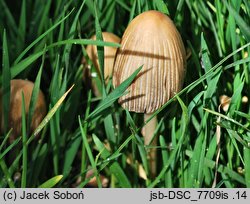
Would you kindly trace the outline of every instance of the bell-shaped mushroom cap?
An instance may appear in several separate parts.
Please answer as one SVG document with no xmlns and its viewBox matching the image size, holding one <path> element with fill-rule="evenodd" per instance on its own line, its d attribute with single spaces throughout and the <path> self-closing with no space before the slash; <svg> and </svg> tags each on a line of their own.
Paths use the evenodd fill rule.
<svg viewBox="0 0 250 204">
<path fill-rule="evenodd" d="M 186 59 L 185 49 L 180 35 L 175 26 L 169 17 L 160 12 L 151 10 L 143 13 L 132 20 L 123 34 L 121 42 L 121 47 L 118 49 L 114 69 L 113 84 L 116 87 L 129 77 L 136 69 L 143 65 L 142 70 L 132 84 L 128 88 L 129 93 L 121 97 L 119 100 L 122 106 L 130 111 L 146 113 L 151 113 L 158 109 L 172 97 L 177 92 L 181 89 L 183 82 L 185 73 Z"/>
<path fill-rule="evenodd" d="M 116 47 L 104 46 L 104 79 L 106 80 L 110 79 L 109 78 L 113 73 L 113 71 L 114 61 L 117 49 Z M 99 65 L 97 51 L 97 47 L 94 45 L 88 45 L 86 48 L 87 53 L 89 57 L 93 62 L 94 66 L 99 70 L 100 70 Z M 102 33 L 103 37 L 103 41 L 108 42 L 120 43 L 120 38 L 114 34 L 112 34 L 114 33 L 104 32 Z M 90 38 L 94 40 L 96 39 L 96 35 L 95 35 Z"/>
<path fill-rule="evenodd" d="M 22 93 L 23 91 L 25 102 L 25 107 L 26 115 L 28 114 L 29 110 L 29 108 L 32 92 L 34 85 L 32 82 L 25 80 L 16 79 L 11 81 L 10 103 L 9 122 L 9 128 L 13 128 L 12 133 L 10 138 L 10 142 L 12 142 L 15 138 L 21 134 L 21 127 L 22 107 Z M 44 117 L 46 113 L 46 106 L 45 99 L 43 94 L 40 90 L 39 93 L 35 107 L 34 113 L 32 118 L 30 130 L 34 132 L 35 129 L 40 123 Z M 0 106 L 1 104 L 0 111 L 0 117 L 2 118 L 1 125 L 1 132 L 3 132 L 3 121 L 2 100 L 2 91 L 0 91 Z"/>
</svg>

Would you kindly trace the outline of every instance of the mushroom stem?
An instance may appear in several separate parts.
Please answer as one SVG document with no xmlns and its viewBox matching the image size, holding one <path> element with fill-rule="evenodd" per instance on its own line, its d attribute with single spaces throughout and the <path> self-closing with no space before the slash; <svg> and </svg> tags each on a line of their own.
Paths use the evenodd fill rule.
<svg viewBox="0 0 250 204">
<path fill-rule="evenodd" d="M 157 145 L 157 136 L 154 137 L 154 132 L 156 128 L 157 124 L 157 117 L 155 116 L 144 126 L 143 133 L 142 133 L 144 137 L 144 144 L 152 146 L 152 148 L 149 148 L 147 152 L 148 162 L 149 160 L 150 174 L 152 178 L 154 178 L 156 174 L 156 162 L 157 164 L 156 155 L 156 150 L 155 146 Z M 146 122 L 152 115 L 153 114 L 144 114 L 144 122 Z"/>
</svg>

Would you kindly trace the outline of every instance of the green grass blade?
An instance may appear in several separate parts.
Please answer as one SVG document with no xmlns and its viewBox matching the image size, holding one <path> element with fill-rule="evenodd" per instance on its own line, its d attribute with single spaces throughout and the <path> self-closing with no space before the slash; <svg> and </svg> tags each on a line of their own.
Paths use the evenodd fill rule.
<svg viewBox="0 0 250 204">
<path fill-rule="evenodd" d="M 160 180 L 164 179 L 164 176 L 167 171 L 170 167 L 170 166 L 177 158 L 176 156 L 180 148 L 181 148 L 184 137 L 185 134 L 182 134 L 182 136 L 178 142 L 175 149 L 171 152 L 169 159 L 166 164 L 165 164 L 160 172 L 153 182 L 148 185 L 149 188 L 153 188 L 158 184 Z"/>
<path fill-rule="evenodd" d="M 104 118 L 104 122 L 105 130 L 107 137 L 108 141 L 112 144 L 115 144 L 116 140 L 115 135 L 115 131 L 114 122 L 111 114 L 110 114 Z"/>
<path fill-rule="evenodd" d="M 94 11 L 95 13 L 94 8 L 94 1 L 92 0 L 86 0 L 86 4 L 88 8 L 91 12 L 94 16 Z"/>
<path fill-rule="evenodd" d="M 229 109 L 228 111 L 230 116 L 233 116 L 235 111 L 236 109 L 237 111 L 241 103 L 242 94 L 241 96 L 243 90 L 244 84 L 244 82 L 241 82 L 236 88 L 235 86 L 235 90 L 232 97 L 231 98 Z"/>
<path fill-rule="evenodd" d="M 203 136 L 202 132 L 196 140 L 195 146 L 194 149 L 194 155 L 191 160 L 190 163 L 189 179 L 187 185 L 187 187 L 200 187 L 202 183 L 203 175 L 203 165 L 204 161 L 203 159 L 205 155 L 205 151 L 206 143 L 205 144 L 206 138 L 206 131 Z M 183 103 L 179 97 L 177 97 L 178 100 L 182 108 L 185 120 L 186 125 L 187 127 L 188 121 L 188 110 L 184 103 Z"/>
<path fill-rule="evenodd" d="M 57 56 L 56 59 L 55 65 L 55 69 L 53 71 L 53 76 L 51 81 L 49 90 L 50 92 L 51 103 L 54 104 L 56 103 L 60 96 L 62 90 L 64 94 L 65 90 L 63 89 L 61 89 L 62 79 L 62 75 L 63 69 L 59 70 L 60 69 L 59 66 L 60 56 Z M 58 91 L 59 90 L 61 91 Z"/>
<path fill-rule="evenodd" d="M 228 166 L 219 165 L 218 168 L 218 172 L 228 175 L 231 179 L 235 180 L 244 185 L 245 185 L 245 181 L 243 177 L 239 174 L 227 167 Z M 204 162 L 204 166 L 205 165 L 210 168 L 213 169 L 215 168 L 215 162 L 209 159 L 205 158 Z M 186 155 L 190 157 L 190 158 L 193 157 L 193 152 L 192 152 L 188 150 L 186 150 Z"/>
<path fill-rule="evenodd" d="M 53 1 L 49 0 L 45 2 L 47 3 L 45 4 L 44 5 L 44 9 L 43 7 L 42 11 L 43 9 L 42 16 L 40 16 L 39 22 L 39 26 L 37 30 L 37 34 L 40 35 L 41 35 L 42 31 L 42 30 L 46 25 L 47 22 L 46 21 L 49 15 L 49 12 L 51 8 L 51 2 Z"/>
<path fill-rule="evenodd" d="M 40 57 L 42 56 L 44 52 L 42 51 L 37 53 L 36 53 L 29 56 L 18 63 L 12 66 L 11 69 L 11 78 L 14 78 L 23 71 L 30 65 L 34 62 Z"/>
<path fill-rule="evenodd" d="M 22 166 L 22 172 L 21 187 L 24 188 L 26 187 L 27 177 L 27 161 L 28 157 L 27 140 L 26 122 L 26 118 L 25 101 L 24 94 L 22 91 L 22 127 L 22 141 L 23 149 Z"/>
<path fill-rule="evenodd" d="M 117 179 L 117 180 L 119 183 L 120 187 L 129 188 L 131 187 L 131 185 L 128 178 L 123 170 L 117 162 L 113 162 L 109 167 L 111 173 L 114 174 Z M 100 153 L 101 158 L 108 160 L 110 163 L 110 159 L 107 159 L 112 156 L 111 155 L 108 150 L 107 150 L 103 144 L 99 139 L 99 138 L 94 135 L 93 136 L 93 140 L 98 149 Z"/>
<path fill-rule="evenodd" d="M 131 9 L 130 10 L 129 22 L 131 22 L 134 17 L 135 17 L 135 13 L 136 3 L 138 1 L 133 1 L 133 4 Z"/>
<path fill-rule="evenodd" d="M 209 106 L 207 105 L 211 106 L 210 104 L 213 100 L 213 96 L 216 90 L 218 82 L 222 72 L 221 71 L 217 71 L 219 72 L 214 73 L 214 75 L 208 78 L 207 79 L 207 88 L 204 94 L 204 105 Z M 210 58 L 210 55 L 207 44 L 204 38 L 203 34 L 201 35 L 202 57 L 202 66 L 205 70 L 205 72 L 206 72 L 211 69 L 212 65 Z"/>
<path fill-rule="evenodd" d="M 125 10 L 129 11 L 132 9 L 122 0 L 115 0 L 115 2 L 121 5 Z"/>
<path fill-rule="evenodd" d="M 225 66 L 224 70 L 230 69 L 230 68 L 239 66 L 240 65 L 245 63 L 249 63 L 250 61 L 250 57 L 245 58 L 240 60 L 238 60 L 232 63 Z"/>
<path fill-rule="evenodd" d="M 201 98 L 204 94 L 204 91 L 203 91 L 199 93 L 198 93 L 189 104 L 188 109 L 188 115 L 190 119 L 191 117 L 192 112 L 196 105 L 200 102 Z"/>
<path fill-rule="evenodd" d="M 100 70 L 101 75 L 102 89 L 103 98 L 107 97 L 106 96 L 105 82 L 104 75 L 104 47 L 97 46 L 97 53 Z M 110 142 L 115 143 L 115 139 L 114 126 L 113 120 L 111 115 L 109 114 L 104 120 L 105 131 L 108 139 L 109 139 Z M 94 1 L 95 20 L 95 27 L 96 35 L 96 39 L 100 41 L 104 41 L 103 40 L 102 32 L 99 20 L 98 11 L 96 4 L 96 1 Z"/>
<path fill-rule="evenodd" d="M 9 23 L 9 28 L 13 29 L 13 30 L 15 33 L 16 35 L 18 32 L 18 31 L 16 23 L 14 18 L 10 10 L 6 4 L 5 1 L 1 0 L 0 3 L 1 4 L 3 8 L 2 9 L 4 10 L 2 10 L 5 14 L 7 17 L 7 19 Z"/>
<path fill-rule="evenodd" d="M 60 111 L 60 109 L 58 109 L 58 110 L 55 114 L 53 118 L 52 117 L 49 123 L 50 129 L 50 135 L 52 148 L 53 160 L 54 174 L 59 174 L 59 148 L 60 148 L 58 135 L 60 135 L 60 129 L 58 123 L 59 119 L 58 114 Z"/>
<path fill-rule="evenodd" d="M 40 89 L 40 85 L 42 73 L 43 65 L 44 65 L 44 61 L 45 51 L 44 53 L 42 63 L 38 72 L 34 85 L 32 92 L 31 98 L 29 106 L 28 119 L 27 125 L 28 123 L 27 128 L 28 128 L 27 132 L 29 133 L 29 131 L 32 119 L 35 109 Z"/>
<path fill-rule="evenodd" d="M 73 87 L 74 85 L 69 88 L 69 89 L 57 102 L 45 117 L 39 125 L 35 130 L 34 132 L 27 142 L 27 144 L 28 144 L 32 141 L 34 137 L 38 135 L 45 126 L 50 120 L 60 106 Z"/>
<path fill-rule="evenodd" d="M 48 144 L 46 143 L 39 143 L 36 147 L 36 148 L 32 156 L 32 162 L 30 166 L 29 173 L 30 171 L 29 180 L 29 186 L 34 187 L 36 187 L 38 182 L 39 178 L 43 172 L 44 166 L 44 162 L 46 161 L 46 157 L 48 154 Z"/>
<path fill-rule="evenodd" d="M 85 3 L 85 0 L 84 0 L 81 5 L 76 15 L 75 16 L 74 21 L 72 23 L 71 27 L 69 31 L 69 37 L 67 38 L 71 39 L 75 37 L 74 36 L 77 26 L 77 22 L 80 14 Z M 68 70 L 69 64 L 70 53 L 71 51 L 72 46 L 71 44 L 67 44 L 65 47 L 63 55 L 64 63 L 65 61 L 66 70 Z"/>
<path fill-rule="evenodd" d="M 235 111 L 236 114 L 247 119 L 248 120 L 250 120 L 250 115 L 240 111 Z"/>
<path fill-rule="evenodd" d="M 82 143 L 82 151 L 81 166 L 81 174 L 85 175 L 84 174 L 84 173 L 87 168 L 87 162 L 86 147 L 84 143 Z M 87 118 L 90 112 L 91 101 L 92 95 L 91 90 L 88 94 L 87 106 L 86 109 L 85 114 L 85 118 Z M 85 123 L 83 128 L 85 136 L 86 134 L 87 136 L 87 129 L 88 123 Z"/>
<path fill-rule="evenodd" d="M 35 45 L 53 30 L 69 17 L 73 11 L 74 10 L 70 11 L 68 15 L 66 16 L 61 20 L 57 23 L 55 24 L 41 35 L 26 48 L 18 57 L 15 61 L 14 64 L 15 66 L 19 61 L 20 63 L 20 61 L 31 48 Z"/>
<path fill-rule="evenodd" d="M 126 111 L 126 116 L 132 132 L 134 137 L 136 138 L 136 142 L 139 153 L 142 161 L 143 167 L 145 171 L 146 175 L 149 175 L 149 168 L 147 156 L 147 152 L 143 142 L 142 143 L 142 139 L 139 136 L 137 132 L 138 132 L 138 128 L 137 128 L 135 123 L 132 117 L 131 116 L 130 112 L 128 110 L 124 110 Z"/>
<path fill-rule="evenodd" d="M 62 45 L 73 44 L 78 45 L 76 44 L 83 45 L 88 45 L 105 46 L 116 47 L 120 47 L 120 44 L 111 42 L 106 42 L 98 40 L 82 39 L 67 39 L 69 40 L 65 40 L 59 41 L 47 46 L 48 50 L 49 49 L 56 46 Z"/>
<path fill-rule="evenodd" d="M 212 66 L 209 55 L 210 55 L 209 50 L 207 46 L 207 44 L 204 38 L 204 34 L 202 32 L 201 37 L 201 46 L 202 52 L 201 50 L 202 54 L 202 67 L 204 68 L 205 72 L 208 72 L 211 68 Z M 207 82 L 211 81 L 210 80 L 210 78 L 207 78 Z"/>
<path fill-rule="evenodd" d="M 156 6 L 157 9 L 161 12 L 165 14 L 169 15 L 169 11 L 166 4 L 165 4 L 163 0 L 155 0 L 154 2 Z"/>
<path fill-rule="evenodd" d="M 250 149 L 245 147 L 244 148 L 244 153 L 245 169 L 245 175 L 246 187 L 249 188 L 250 188 Z"/>
<path fill-rule="evenodd" d="M 60 138 L 62 137 L 61 134 L 61 127 L 60 120 L 62 112 L 60 107 L 57 111 L 54 117 L 49 121 L 51 143 L 52 147 L 53 161 L 54 173 L 55 175 L 59 174 L 59 161 L 61 145 L 60 146 L 61 141 Z M 60 73 L 59 70 L 59 62 L 60 58 L 58 55 L 56 58 L 55 68 L 51 83 L 50 84 L 50 106 L 54 106 L 57 102 L 60 97 L 62 96 L 66 89 L 67 83 L 64 78 L 67 78 L 67 71 L 65 74 L 63 80 L 63 70 L 62 68 Z"/>
<path fill-rule="evenodd" d="M 83 127 L 81 123 L 80 117 L 78 118 L 79 122 L 80 130 L 81 130 L 82 140 L 86 149 L 86 151 L 88 155 L 88 157 L 90 161 L 91 166 L 94 171 L 95 176 L 97 180 L 98 187 L 102 187 L 101 181 L 96 167 L 96 163 L 92 152 L 89 144 L 88 141 L 85 130 L 83 129 L 87 127 Z"/>
<path fill-rule="evenodd" d="M 55 186 L 58 182 L 60 182 L 63 177 L 63 175 L 58 175 L 48 180 L 39 186 L 38 188 L 51 188 Z"/>
<path fill-rule="evenodd" d="M 235 50 L 237 46 L 237 35 L 235 31 L 236 31 L 236 24 L 235 19 L 231 13 L 229 13 L 228 23 L 226 33 L 226 39 L 229 43 L 230 44 L 231 44 L 232 49 Z M 234 59 L 236 56 L 235 54 Z"/>
<path fill-rule="evenodd" d="M 15 185 L 12 179 L 11 174 L 10 174 L 7 166 L 4 160 L 2 159 L 0 159 L 0 165 L 3 172 L 6 180 L 10 188 L 15 188 Z"/>
<path fill-rule="evenodd" d="M 248 15 L 249 17 L 250 15 L 250 2 L 247 0 L 243 0 L 245 5 L 246 11 Z"/>
<path fill-rule="evenodd" d="M 17 138 L 14 142 L 5 149 L 0 155 L 0 159 L 1 159 L 9 152 L 20 142 L 21 138 Z M 2 147 L 1 145 L 0 152 L 1 152 Z M 6 138 L 8 138 L 7 136 Z"/>
<path fill-rule="evenodd" d="M 227 131 L 229 135 L 233 145 L 234 145 L 235 148 L 237 153 L 238 153 L 239 158 L 240 158 L 242 163 L 243 163 L 244 166 L 245 164 L 245 163 L 240 150 L 237 143 L 236 144 L 236 139 L 234 138 L 239 138 L 241 139 L 237 133 L 234 133 L 236 132 L 229 129 L 227 129 Z"/>
<path fill-rule="evenodd" d="M 149 188 L 152 188 L 156 186 L 160 181 L 160 180 L 164 179 L 164 176 L 172 164 L 176 162 L 180 154 L 181 149 L 182 147 L 183 141 L 185 137 L 188 125 L 188 114 L 187 109 L 185 105 L 177 95 L 176 96 L 181 106 L 183 112 L 182 116 L 182 120 L 181 133 L 182 133 L 176 146 L 170 154 L 169 158 L 166 164 L 165 164 L 160 172 L 153 182 L 148 185 Z"/>
<path fill-rule="evenodd" d="M 212 15 L 210 11 L 207 7 L 203 1 L 202 4 L 204 8 L 204 12 L 206 12 L 207 17 L 210 24 L 211 25 L 209 25 L 214 35 L 215 41 L 216 43 L 219 56 L 222 57 L 222 52 L 220 40 L 218 34 L 218 30 L 215 26 L 214 19 L 213 21 Z"/>
<path fill-rule="evenodd" d="M 68 143 L 67 148 L 66 146 L 65 157 L 63 168 L 63 175 L 65 179 L 69 174 L 72 168 L 72 166 L 74 159 L 75 158 L 80 147 L 82 138 L 81 139 L 80 133 L 78 134 L 77 132 L 77 135 L 71 139 Z"/>
<path fill-rule="evenodd" d="M 224 34 L 225 28 L 225 21 L 223 15 L 220 14 L 223 12 L 222 6 L 223 8 L 223 5 L 220 0 L 216 0 L 215 2 L 216 10 L 216 15 L 218 27 L 218 37 L 221 45 L 222 51 L 225 51 L 226 47 L 225 49 L 225 32 Z"/>
<path fill-rule="evenodd" d="M 1 109 L 3 110 L 3 123 L 4 130 L 5 134 L 7 131 L 9 120 L 10 102 L 10 93 L 11 89 L 10 84 L 11 77 L 9 63 L 9 58 L 7 40 L 6 31 L 4 30 L 3 40 L 3 44 L 2 67 L 3 71 L 2 84 L 2 93 L 1 95 L 2 99 L 0 98 L 2 105 Z"/>
<path fill-rule="evenodd" d="M 249 132 L 250 132 L 250 130 L 246 127 L 237 121 L 232 118 L 222 114 L 215 111 L 204 108 L 203 108 L 204 110 L 210 113 L 225 119 L 226 120 L 233 123 L 238 126 Z"/>
<path fill-rule="evenodd" d="M 22 0 L 21 14 L 20 14 L 18 30 L 19 36 L 18 41 L 19 39 L 19 43 L 17 43 L 18 47 L 18 54 L 21 51 L 25 42 L 26 30 L 26 20 L 27 22 L 26 17 L 26 0 Z"/>
<path fill-rule="evenodd" d="M 104 48 L 102 47 L 97 46 L 97 52 L 98 60 L 100 68 L 101 73 L 101 77 L 103 88 L 103 94 L 105 94 L 104 96 L 106 95 L 105 93 L 105 89 L 104 72 Z M 96 1 L 94 1 L 95 20 L 96 37 L 97 40 L 103 41 L 103 39 L 101 27 L 99 21 L 98 12 L 96 4 Z"/>
<path fill-rule="evenodd" d="M 185 0 L 180 0 L 178 3 L 176 10 L 175 17 L 174 18 L 174 22 L 178 22 L 178 17 L 181 16 L 182 16 L 182 12 L 183 6 L 185 2 Z"/>
<path fill-rule="evenodd" d="M 126 112 L 127 119 L 129 123 L 129 124 L 134 132 L 136 133 L 137 132 L 137 128 L 135 123 L 129 111 L 127 109 L 125 110 Z"/>
<path fill-rule="evenodd" d="M 211 140 L 209 144 L 208 149 L 205 156 L 206 158 L 212 160 L 216 154 L 217 146 L 216 136 L 214 136 Z M 212 181 L 213 183 L 214 172 L 213 172 L 207 167 L 205 168 L 204 169 L 204 175 L 205 173 L 204 183 L 207 185 L 211 185 Z"/>
<path fill-rule="evenodd" d="M 103 111 L 108 108 L 120 97 L 124 94 L 124 92 L 127 88 L 132 82 L 135 78 L 142 68 L 142 66 L 136 70 L 130 77 L 123 82 L 112 92 L 105 98 L 104 98 L 95 110 L 88 116 L 87 120 L 91 120 L 94 118 L 98 117 L 99 114 Z"/>
<path fill-rule="evenodd" d="M 235 20 L 243 34 L 246 38 L 249 43 L 250 40 L 250 29 L 249 24 L 247 24 L 237 11 L 230 5 L 224 0 L 223 1 L 223 2 L 226 6 L 229 11 L 233 16 Z"/>
<path fill-rule="evenodd" d="M 65 25 L 65 21 L 63 21 L 60 26 L 60 29 L 59 29 L 57 41 L 62 41 L 63 40 Z M 64 19 L 65 15 L 65 10 L 63 10 L 62 16 Z"/>
<path fill-rule="evenodd" d="M 167 164 L 168 159 L 169 161 L 169 153 L 167 149 L 167 145 L 163 136 L 161 135 L 159 138 L 161 149 L 162 147 L 161 151 L 163 163 L 163 166 L 166 166 Z M 173 186 L 172 172 L 171 170 L 173 169 L 169 168 L 166 172 L 165 176 L 164 174 L 164 180 L 163 178 L 164 182 L 165 182 L 164 187 L 168 188 L 172 188 Z"/>
<path fill-rule="evenodd" d="M 5 136 L 2 142 L 1 143 L 0 148 L 0 152 L 2 152 L 2 150 L 7 143 L 8 140 L 10 136 L 12 129 L 11 129 Z"/>
</svg>

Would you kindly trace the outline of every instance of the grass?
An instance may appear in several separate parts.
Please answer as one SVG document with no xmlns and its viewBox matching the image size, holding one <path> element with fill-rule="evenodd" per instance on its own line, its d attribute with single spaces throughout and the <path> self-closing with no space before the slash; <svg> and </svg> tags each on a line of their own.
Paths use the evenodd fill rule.
<svg viewBox="0 0 250 204">
<path fill-rule="evenodd" d="M 11 129 L 5 124 L 0 136 L 0 187 L 87 187 L 91 178 L 96 176 L 96 186 L 101 188 L 103 176 L 108 179 L 108 187 L 234 187 L 250 187 L 250 110 L 249 101 L 243 102 L 243 97 L 250 99 L 250 25 L 250 4 L 248 0 L 211 0 L 207 1 L 183 0 L 174 1 L 166 0 L 108 0 L 98 1 L 88 0 L 82 1 L 50 0 L 45 3 L 41 0 L 26 0 L 11 2 L 0 0 L 0 44 L 1 56 L 0 85 L 4 91 L 1 106 L 4 121 L 8 121 L 10 86 L 10 80 L 15 78 L 32 80 L 35 84 L 29 114 L 22 117 L 22 135 L 11 144 L 8 141 Z M 112 32 L 121 37 L 129 22 L 140 13 L 152 9 L 158 10 L 170 16 L 182 36 L 188 55 L 187 71 L 182 91 L 156 111 L 151 118 L 157 116 L 159 122 L 155 132 L 159 137 L 157 147 L 144 147 L 141 131 L 144 125 L 143 115 L 123 110 L 117 101 L 139 72 L 140 68 L 126 81 L 114 90 L 111 82 L 105 85 L 103 75 L 99 78 L 93 78 L 102 94 L 101 98 L 95 96 L 88 84 L 82 77 L 85 67 L 81 64 L 82 56 L 86 58 L 91 66 L 91 71 L 96 71 L 86 54 L 85 46 L 89 44 L 98 45 L 99 63 L 103 74 L 104 58 L 104 46 L 119 47 L 119 44 L 102 42 L 102 31 Z M 34 132 L 29 134 L 29 127 L 39 88 L 45 93 L 48 110 L 48 114 Z M 147 148 L 157 148 L 158 157 L 157 174 L 155 178 L 150 177 L 149 166 L 146 156 Z M 225 113 L 220 106 L 220 95 L 228 95 L 231 99 L 229 108 Z M 19 149 L 13 161 L 8 162 L 8 155 L 13 153 L 14 147 Z M 88 39 L 96 33 L 97 41 Z M 93 171 L 92 176 L 85 178 L 89 171 Z"/>
</svg>

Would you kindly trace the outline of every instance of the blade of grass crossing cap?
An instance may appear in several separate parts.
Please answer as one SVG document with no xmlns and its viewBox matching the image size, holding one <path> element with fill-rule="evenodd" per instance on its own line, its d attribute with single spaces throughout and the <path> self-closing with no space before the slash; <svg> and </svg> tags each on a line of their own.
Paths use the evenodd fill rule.
<svg viewBox="0 0 250 204">
<path fill-rule="evenodd" d="M 104 75 L 104 48 L 99 46 L 97 46 L 97 52 L 98 60 L 100 68 L 101 73 L 101 77 L 103 89 L 103 95 L 105 98 L 106 94 L 105 86 Z M 98 12 L 97 3 L 98 2 L 94 1 L 95 20 L 96 37 L 97 40 L 103 41 L 102 31 L 101 28 L 99 20 Z"/>
<path fill-rule="evenodd" d="M 43 60 L 42 58 L 42 63 L 39 70 L 34 84 L 34 88 L 33 88 L 30 102 L 29 107 L 28 117 L 27 122 L 27 132 L 29 132 L 30 124 L 31 126 L 32 117 L 34 113 L 37 100 L 40 89 L 40 85 L 41 79 L 42 71 L 44 64 L 45 54 L 46 46 L 44 49 Z"/>
<path fill-rule="evenodd" d="M 22 164 L 22 174 L 21 183 L 21 187 L 24 188 L 26 187 L 27 177 L 27 160 L 28 156 L 27 141 L 26 121 L 26 117 L 25 102 L 24 93 L 22 91 L 22 143 L 23 147 Z"/>
<path fill-rule="evenodd" d="M 123 82 L 112 92 L 100 102 L 100 103 L 93 112 L 89 114 L 88 118 L 85 120 L 91 120 L 97 117 L 103 111 L 111 106 L 119 97 L 123 95 L 128 86 L 130 85 L 142 68 L 142 66 L 141 66 L 128 78 Z"/>
</svg>

